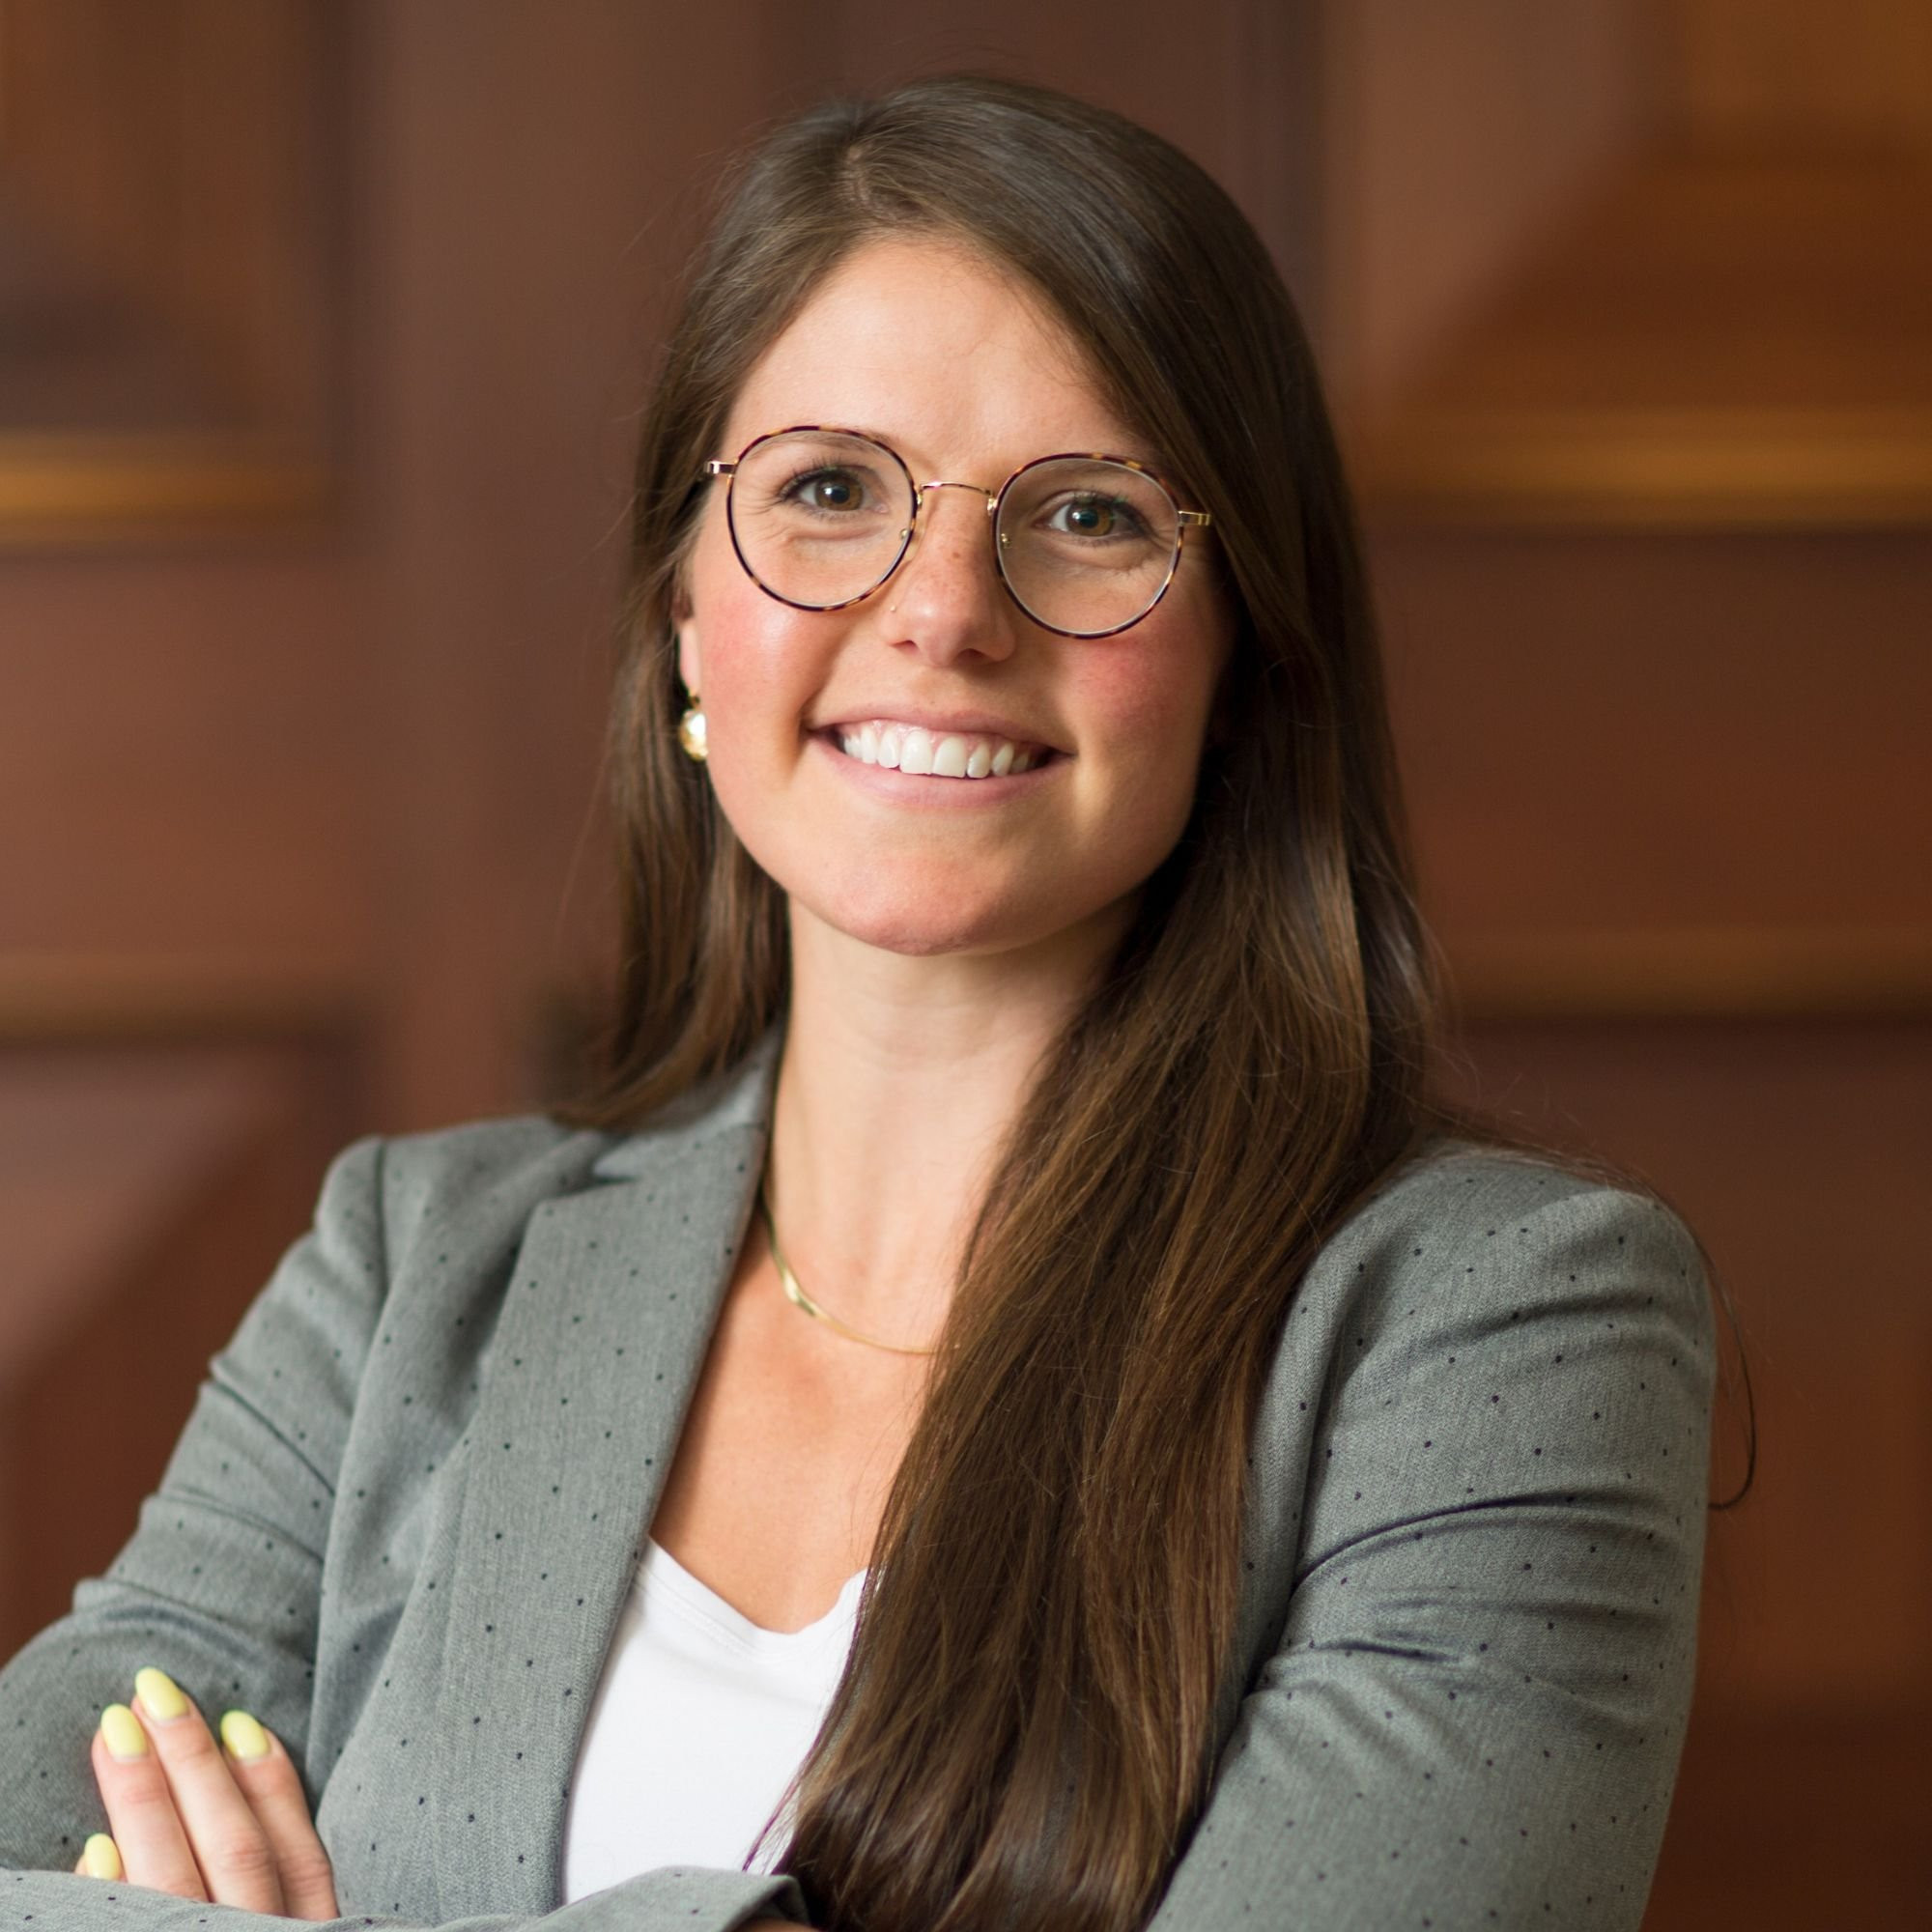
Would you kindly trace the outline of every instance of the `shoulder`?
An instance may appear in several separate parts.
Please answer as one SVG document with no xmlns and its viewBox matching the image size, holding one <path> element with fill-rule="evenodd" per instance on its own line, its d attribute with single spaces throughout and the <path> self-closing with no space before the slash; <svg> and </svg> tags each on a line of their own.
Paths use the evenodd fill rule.
<svg viewBox="0 0 1932 1932">
<path fill-rule="evenodd" d="M 1705 1466 L 1715 1365 L 1714 1324 L 1701 1249 L 1678 1214 L 1641 1188 L 1607 1182 L 1551 1160 L 1469 1143 L 1440 1144 L 1390 1174 L 1323 1242 L 1291 1300 L 1259 1427 L 1276 1465 L 1304 1476 L 1271 1493 L 1318 1558 L 1375 1532 L 1390 1506 L 1411 1515 L 1464 1510 L 1471 1497 L 1494 1495 L 1504 1473 L 1517 1492 L 1573 1500 L 1591 1487 L 1606 1495 L 1653 1482 L 1680 1516 L 1691 1507 Z"/>
<path fill-rule="evenodd" d="M 547 1204 L 594 1184 L 594 1168 L 613 1144 L 611 1135 L 570 1129 L 540 1114 L 474 1121 L 427 1131 L 363 1137 L 337 1153 L 323 1181 L 310 1235 L 290 1251 L 283 1267 L 302 1282 L 327 1280 L 362 1313 L 357 1320 L 392 1319 L 398 1306 L 431 1285 L 439 1296 L 486 1294 L 501 1283 L 531 1216 Z"/>
<path fill-rule="evenodd" d="M 1383 1268 L 1401 1265 L 1403 1238 L 1425 1239 L 1422 1260 L 1430 1257 L 1427 1240 L 1461 1244 L 1552 1236 L 1574 1229 L 1607 1227 L 1628 1241 L 1634 1233 L 1672 1246 L 1695 1245 L 1685 1223 L 1662 1200 L 1635 1183 L 1603 1179 L 1551 1156 L 1464 1140 L 1441 1139 L 1394 1168 L 1352 1208 L 1323 1245 L 1321 1259 L 1332 1260 L 1350 1252 L 1358 1262 L 1373 1256 Z"/>
<path fill-rule="evenodd" d="M 521 1225 L 539 1205 L 567 1195 L 722 1158 L 725 1148 L 741 1153 L 744 1141 L 759 1141 L 767 1130 L 781 1036 L 775 1028 L 733 1064 L 621 1129 L 579 1128 L 536 1113 L 484 1120 L 379 1141 L 370 1158 L 380 1169 L 385 1229 L 392 1240 L 449 1225 Z"/>
<path fill-rule="evenodd" d="M 1606 1181 L 1545 1156 L 1445 1138 L 1392 1171 L 1335 1229 L 1311 1263 L 1296 1299 L 1305 1317 L 1348 1326 L 1367 1346 L 1377 1335 L 1491 1320 L 1579 1328 L 1606 1319 L 1605 1304 L 1643 1308 L 1701 1335 L 1710 1321 L 1703 1253 L 1694 1236 L 1668 1204 L 1636 1186 Z"/>
<path fill-rule="evenodd" d="M 366 1138 L 339 1154 L 324 1186 L 317 1225 L 324 1238 L 363 1252 L 373 1273 L 394 1285 L 421 1269 L 455 1280 L 489 1273 L 519 1246 L 531 1218 L 553 1204 L 626 1181 L 671 1177 L 687 1187 L 705 1167 L 749 1160 L 746 1145 L 765 1133 L 778 1046 L 776 1031 L 730 1066 L 624 1127 L 610 1130 L 572 1126 L 540 1112 L 484 1119 L 426 1131 Z"/>
<path fill-rule="evenodd" d="M 569 1129 L 545 1116 L 533 1114 L 478 1121 L 412 1133 L 364 1136 L 334 1157 L 323 1181 L 316 1219 L 321 1239 L 379 1247 L 393 1256 L 439 1228 L 475 1229 L 479 1224 L 526 1218 L 537 1204 L 587 1185 L 596 1164 L 614 1144 L 610 1134 Z"/>
<path fill-rule="evenodd" d="M 393 1243 L 437 1223 L 493 1220 L 506 1214 L 526 1217 L 537 1204 L 590 1185 L 594 1167 L 614 1143 L 610 1134 L 569 1128 L 539 1113 L 480 1120 L 426 1131 L 384 1137 L 376 1143 L 384 1231 Z"/>
</svg>

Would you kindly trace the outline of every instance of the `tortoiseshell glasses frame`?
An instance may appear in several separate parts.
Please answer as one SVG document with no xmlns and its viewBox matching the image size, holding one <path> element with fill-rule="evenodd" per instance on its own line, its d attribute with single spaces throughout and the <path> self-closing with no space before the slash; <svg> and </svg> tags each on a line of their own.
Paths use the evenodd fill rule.
<svg viewBox="0 0 1932 1932">
<path fill-rule="evenodd" d="M 891 445 L 867 433 L 835 425 L 801 423 L 762 434 L 746 444 L 734 459 L 706 461 L 701 476 L 725 479 L 727 526 L 735 555 L 748 577 L 769 597 L 793 609 L 825 612 L 850 608 L 874 595 L 895 574 L 914 545 L 926 494 L 944 488 L 964 489 L 984 498 L 997 576 L 1010 600 L 1032 622 L 1059 635 L 1087 639 L 1116 636 L 1143 620 L 1161 602 L 1179 570 L 1188 529 L 1206 530 L 1212 523 L 1210 512 L 1180 507 L 1169 486 L 1147 465 L 1135 459 L 1106 452 L 1061 451 L 1036 457 L 1014 469 L 996 492 L 975 483 L 939 478 L 917 484 L 908 465 Z M 895 553 L 875 578 L 856 595 L 826 603 L 807 602 L 781 592 L 761 577 L 749 558 L 738 527 L 733 492 L 738 473 L 759 449 L 781 438 L 806 435 L 834 436 L 857 441 L 880 452 L 893 465 L 903 481 L 910 506 Z M 1000 515 L 1014 485 L 1044 465 L 1068 462 L 1115 466 L 1152 485 L 1165 499 L 1174 519 L 1174 536 L 1166 567 L 1157 586 L 1133 614 L 1119 622 L 1095 629 L 1075 629 L 1047 621 L 1029 606 L 1009 574 L 1005 551 L 1011 537 L 1001 529 Z"/>
</svg>

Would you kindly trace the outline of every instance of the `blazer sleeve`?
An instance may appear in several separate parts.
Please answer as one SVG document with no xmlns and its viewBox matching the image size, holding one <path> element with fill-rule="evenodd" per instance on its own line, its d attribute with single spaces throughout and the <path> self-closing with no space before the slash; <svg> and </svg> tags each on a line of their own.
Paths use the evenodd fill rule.
<svg viewBox="0 0 1932 1932">
<path fill-rule="evenodd" d="M 312 1809 L 319 1795 L 307 1769 L 314 1659 L 334 1486 L 386 1284 L 382 1194 L 384 1143 L 372 1138 L 350 1147 L 328 1170 L 312 1230 L 293 1247 L 213 1363 L 156 1492 L 142 1505 L 135 1533 L 103 1577 L 78 1585 L 71 1614 L 34 1639 L 0 1673 L 0 1925 L 95 1932 L 283 1926 L 288 1920 L 172 1898 L 150 1889 L 79 1877 L 72 1870 L 86 1836 L 105 1824 L 88 1755 L 101 1707 L 128 1695 L 135 1670 L 157 1660 L 187 1682 L 226 1686 L 276 1733 L 303 1772 Z M 762 1914 L 805 1918 L 796 1882 L 755 1873 L 665 1868 L 538 1918 L 495 1916 L 451 1921 L 473 1932 L 527 1926 L 580 1932 L 605 1927 L 720 1932 Z M 352 1916 L 341 1926 L 404 1926 L 408 1920 Z"/>
<path fill-rule="evenodd" d="M 1588 1183 L 1507 1212 L 1492 1202 L 1451 1235 L 1415 1225 L 1402 1236 L 1400 1262 L 1351 1261 L 1365 1286 L 1344 1306 L 1306 1474 L 1284 1474 L 1280 1492 L 1302 1506 L 1287 1620 L 1243 1699 L 1196 1830 L 1151 1921 L 1151 1932 L 1224 1932 L 1263 1924 L 1339 1932 L 1553 1926 L 1636 1932 L 1663 1830 L 1691 1692 L 1713 1388 L 1711 1319 L 1698 1249 L 1681 1223 L 1656 1202 Z"/>
</svg>

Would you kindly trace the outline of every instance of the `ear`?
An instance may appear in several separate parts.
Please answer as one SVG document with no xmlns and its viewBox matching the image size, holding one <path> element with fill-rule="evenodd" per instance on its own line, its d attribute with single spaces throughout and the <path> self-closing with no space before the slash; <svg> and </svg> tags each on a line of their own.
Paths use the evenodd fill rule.
<svg viewBox="0 0 1932 1932">
<path fill-rule="evenodd" d="M 687 691 L 694 694 L 701 692 L 701 656 L 695 618 L 687 592 L 680 582 L 673 594 L 670 611 L 676 644 L 680 677 Z"/>
</svg>

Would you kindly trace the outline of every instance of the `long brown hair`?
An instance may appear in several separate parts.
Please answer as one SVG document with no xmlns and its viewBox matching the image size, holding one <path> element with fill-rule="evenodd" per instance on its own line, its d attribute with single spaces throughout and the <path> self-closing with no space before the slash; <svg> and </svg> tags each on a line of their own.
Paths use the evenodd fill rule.
<svg viewBox="0 0 1932 1932">
<path fill-rule="evenodd" d="M 1297 1280 L 1337 1221 L 1431 1136 L 1476 1125 L 1428 1097 L 1437 985 L 1412 886 L 1378 660 L 1350 500 L 1311 357 L 1290 299 L 1261 242 L 1220 187 L 1179 152 L 1133 123 L 1052 92 L 957 75 L 811 110 L 770 134 L 742 163 L 692 280 L 641 435 L 612 771 L 626 867 L 622 975 L 602 1086 L 565 1119 L 622 1126 L 734 1062 L 784 1013 L 788 977 L 783 895 L 748 857 L 673 737 L 680 697 L 668 612 L 703 496 L 696 481 L 748 371 L 832 267 L 868 238 L 912 232 L 961 240 L 1037 290 L 1087 348 L 1097 383 L 1211 517 L 1239 626 L 1188 826 L 1144 892 L 1136 923 L 1026 1100 L 970 1240 L 935 1374 L 885 1510 L 849 1662 L 801 1780 L 788 1855 L 815 1922 L 853 1932 L 1129 1931 L 1152 1909 L 1210 1780 L 1216 1694 L 1235 1631 L 1244 1480 L 1256 1412 Z"/>
</svg>

